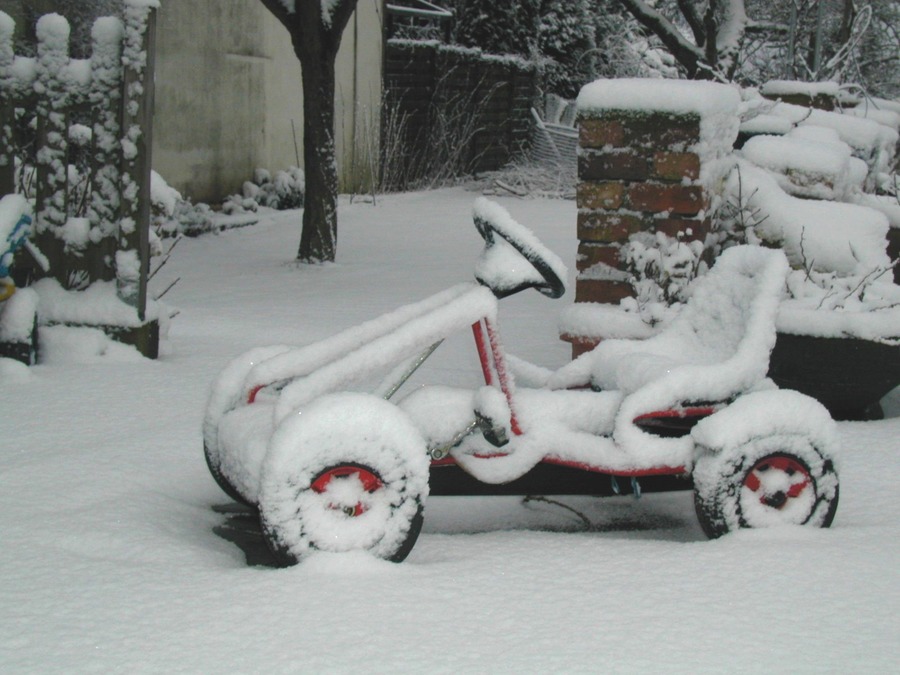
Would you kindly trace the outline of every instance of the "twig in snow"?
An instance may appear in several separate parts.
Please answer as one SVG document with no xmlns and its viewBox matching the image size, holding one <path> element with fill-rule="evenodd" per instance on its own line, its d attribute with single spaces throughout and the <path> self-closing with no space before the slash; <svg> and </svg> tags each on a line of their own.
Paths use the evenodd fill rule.
<svg viewBox="0 0 900 675">
<path fill-rule="evenodd" d="M 896 267 L 900 259 L 893 261 L 889 266 L 876 268 L 864 276 L 860 281 L 844 298 L 845 300 L 856 294 L 856 292 L 862 288 L 860 295 L 860 300 L 863 300 L 863 296 L 868 285 L 875 282 L 889 271 Z"/>
<path fill-rule="evenodd" d="M 582 513 L 570 506 L 558 501 L 542 496 L 538 496 L 528 495 L 523 498 L 523 505 L 533 501 L 539 501 L 558 506 L 576 515 L 583 523 L 586 529 L 590 530 L 594 529 L 593 523 Z"/>
<path fill-rule="evenodd" d="M 498 179 L 494 179 L 494 184 L 498 187 L 520 197 L 526 197 L 529 193 L 525 190 L 519 189 L 508 184 Z"/>
<path fill-rule="evenodd" d="M 806 272 L 806 281 L 810 280 L 811 275 L 814 264 L 814 259 L 808 262 L 807 259 L 804 245 L 805 231 L 806 228 L 804 224 L 801 229 L 801 233 L 799 245 L 804 269 Z"/>
<path fill-rule="evenodd" d="M 154 300 L 157 301 L 161 299 L 164 296 L 180 281 L 181 277 L 178 277 L 173 281 L 162 291 L 154 297 Z"/>
<path fill-rule="evenodd" d="M 148 281 L 154 278 L 155 276 L 162 268 L 168 261 L 171 256 L 173 251 L 177 245 L 183 238 L 180 234 L 173 242 L 163 258 L 160 262 L 158 266 L 148 275 Z"/>
</svg>

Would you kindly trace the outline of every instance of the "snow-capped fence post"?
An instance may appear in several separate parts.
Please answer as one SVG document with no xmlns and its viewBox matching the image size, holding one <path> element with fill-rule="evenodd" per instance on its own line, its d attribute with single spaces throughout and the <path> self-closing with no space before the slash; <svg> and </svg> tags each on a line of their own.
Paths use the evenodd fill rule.
<svg viewBox="0 0 900 675">
<path fill-rule="evenodd" d="M 45 319 L 54 322 L 94 326 L 154 359 L 158 351 L 159 323 L 148 301 L 150 196 L 155 16 L 160 0 L 122 0 L 124 21 L 113 17 L 98 18 L 93 27 L 91 57 L 83 61 L 69 58 L 69 23 L 58 14 L 44 15 L 37 21 L 37 58 L 15 56 L 12 43 L 15 22 L 0 11 L 0 193 L 16 191 L 15 157 L 19 156 L 24 177 L 33 163 L 35 176 L 33 192 L 28 179 L 19 178 L 20 187 L 35 203 L 35 242 L 46 260 L 39 261 L 44 270 L 32 269 L 30 277 L 52 276 L 63 290 L 73 294 L 101 282 L 110 282 L 110 301 L 119 300 L 117 309 L 106 303 L 94 303 L 94 311 L 74 310 L 86 304 L 71 295 L 73 309 Z M 80 186 L 70 184 L 71 163 L 69 138 L 89 138 L 91 156 Z M 17 109 L 36 119 L 35 156 L 24 157 L 14 129 Z M 90 114 L 91 130 L 71 125 L 70 112 L 77 108 Z"/>
<path fill-rule="evenodd" d="M 706 81 L 620 80 L 599 80 L 584 87 L 578 98 L 579 149 L 578 154 L 578 180 L 576 189 L 578 252 L 575 302 L 616 304 L 635 293 L 620 253 L 632 236 L 640 232 L 661 233 L 684 242 L 704 241 L 710 231 L 710 207 L 717 189 L 719 159 L 731 151 L 738 130 L 740 97 L 736 89 Z M 564 332 L 563 339 L 572 343 L 575 356 L 594 347 L 598 339 Z"/>
<path fill-rule="evenodd" d="M 68 127 L 67 117 L 72 98 L 72 91 L 69 64 L 69 23 L 58 14 L 43 15 L 37 22 L 36 33 L 38 39 L 35 90 L 38 94 L 36 104 L 37 131 L 35 144 L 38 149 L 36 155 L 35 242 L 48 260 L 53 274 L 63 284 L 67 284 L 66 246 L 62 232 L 68 219 L 68 177 L 67 173 Z"/>
<path fill-rule="evenodd" d="M 14 121 L 14 92 L 17 87 L 17 82 L 12 72 L 15 57 L 13 43 L 13 36 L 15 25 L 11 18 L 4 13 L 0 12 L 0 194 L 10 194 L 14 192 L 15 180 L 15 163 L 12 154 L 8 149 L 12 147 L 12 137 Z"/>
<path fill-rule="evenodd" d="M 119 245 L 116 254 L 116 270 L 117 288 L 121 299 L 136 308 L 141 322 L 145 319 L 149 265 L 150 181 L 152 131 L 153 87 L 153 56 L 155 41 L 155 8 L 159 0 L 125 0 L 125 39 L 122 56 L 124 68 L 123 80 L 122 149 L 122 217 L 119 227 Z"/>
<path fill-rule="evenodd" d="M 97 19 L 92 29 L 91 74 L 92 86 L 89 99 L 94 112 L 92 128 L 93 149 L 92 160 L 92 189 L 88 214 L 91 228 L 98 233 L 96 279 L 111 280 L 115 278 L 115 271 L 111 262 L 114 258 L 117 245 L 116 239 L 121 210 L 120 185 L 120 169 L 119 165 L 122 107 L 122 89 L 121 76 L 123 25 L 120 19 L 113 17 Z"/>
</svg>

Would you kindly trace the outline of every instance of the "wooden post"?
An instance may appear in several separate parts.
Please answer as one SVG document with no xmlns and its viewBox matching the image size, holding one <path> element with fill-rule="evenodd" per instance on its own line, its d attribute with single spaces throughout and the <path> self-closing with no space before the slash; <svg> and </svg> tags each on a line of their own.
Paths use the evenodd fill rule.
<svg viewBox="0 0 900 675">
<path fill-rule="evenodd" d="M 121 208 L 120 195 L 120 169 L 119 165 L 123 90 L 121 73 L 122 69 L 121 57 L 124 28 L 119 18 L 107 17 L 96 20 L 92 31 L 91 84 L 89 99 L 92 109 L 92 190 L 88 215 L 92 230 L 98 234 L 91 252 L 93 259 L 91 269 L 93 279 L 108 281 L 115 278 L 114 256 L 117 245 L 116 237 Z"/>
<path fill-rule="evenodd" d="M 141 321 L 145 320 L 149 263 L 150 177 L 152 136 L 152 120 L 154 96 L 153 71 L 154 66 L 156 10 L 143 3 L 125 6 L 125 44 L 123 50 L 124 73 L 123 77 L 122 142 L 123 151 L 122 170 L 122 216 L 119 227 L 118 248 L 116 255 L 116 275 L 119 298 L 136 308 Z"/>
<path fill-rule="evenodd" d="M 37 175 L 35 241 L 50 264 L 50 272 L 65 289 L 69 287 L 68 272 L 63 242 L 57 235 L 65 225 L 68 217 L 67 190 L 67 141 L 68 130 L 66 112 L 70 96 L 65 83 L 60 76 L 69 62 L 68 49 L 69 23 L 59 15 L 44 15 L 37 23 L 38 52 L 37 63 L 37 129 L 36 144 L 38 148 L 36 171 Z"/>
</svg>

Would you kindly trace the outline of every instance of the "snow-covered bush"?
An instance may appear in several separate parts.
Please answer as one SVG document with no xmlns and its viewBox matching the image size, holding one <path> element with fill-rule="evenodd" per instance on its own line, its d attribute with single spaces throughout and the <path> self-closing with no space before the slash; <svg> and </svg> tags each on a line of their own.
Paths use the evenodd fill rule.
<svg viewBox="0 0 900 675">
<path fill-rule="evenodd" d="M 209 206 L 203 203 L 194 204 L 166 182 L 157 172 L 153 171 L 151 175 L 151 232 L 158 237 L 175 237 L 181 234 L 193 236 L 217 230 L 212 218 L 212 211 Z"/>
<path fill-rule="evenodd" d="M 631 277 L 631 282 L 636 294 L 636 298 L 628 298 L 622 305 L 627 309 L 638 312 L 646 323 L 653 325 L 664 320 L 669 314 L 666 308 L 686 302 L 691 282 L 709 268 L 703 258 L 705 250 L 704 243 L 697 240 L 686 242 L 662 233 L 641 232 L 631 236 L 628 243 L 621 248 L 620 257 Z"/>
<path fill-rule="evenodd" d="M 175 232 L 190 236 L 196 236 L 210 232 L 219 231 L 214 221 L 212 209 L 206 204 L 201 202 L 196 204 L 185 198 L 176 204 L 175 210 L 172 218 L 176 227 Z"/>
<path fill-rule="evenodd" d="M 544 3 L 539 29 L 539 48 L 544 62 L 544 90 L 569 98 L 574 98 L 583 84 L 593 79 L 595 71 L 593 65 L 595 46 L 594 22 L 590 3 L 585 0 L 573 2 L 555 0 Z"/>
<path fill-rule="evenodd" d="M 236 214 L 257 211 L 259 207 L 271 208 L 277 210 L 283 210 L 303 208 L 305 196 L 305 176 L 303 171 L 297 167 L 291 167 L 286 170 L 276 172 L 274 178 L 267 169 L 256 169 L 253 181 L 246 181 L 243 185 L 241 194 L 232 195 L 223 202 L 222 211 L 227 214 Z"/>
<path fill-rule="evenodd" d="M 765 170 L 742 159 L 728 180 L 729 206 L 719 211 L 719 223 L 723 244 L 748 243 L 783 248 L 794 270 L 788 279 L 786 300 L 779 315 L 778 328 L 784 332 L 825 337 L 848 336 L 895 343 L 900 336 L 900 287 L 893 283 L 891 270 L 897 263 L 890 260 L 886 251 L 889 220 L 882 211 L 852 203 L 822 200 L 801 199 L 788 194 L 773 175 L 774 169 Z"/>
</svg>

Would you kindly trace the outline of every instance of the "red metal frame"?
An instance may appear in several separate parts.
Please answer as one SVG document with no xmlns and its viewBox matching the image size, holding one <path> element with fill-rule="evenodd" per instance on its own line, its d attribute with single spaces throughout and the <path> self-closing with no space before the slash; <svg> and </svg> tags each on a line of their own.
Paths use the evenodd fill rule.
<svg viewBox="0 0 900 675">
<path fill-rule="evenodd" d="M 666 466 L 654 467 L 643 469 L 612 469 L 608 467 L 595 466 L 584 462 L 572 461 L 553 458 L 544 458 L 542 463 L 616 476 L 623 477 L 639 477 L 669 475 L 679 475 L 687 473 L 685 466 Z"/>
<path fill-rule="evenodd" d="M 486 318 L 473 324 L 472 328 L 486 385 L 493 386 L 495 379 L 504 395 L 510 410 L 510 428 L 513 434 L 517 436 L 522 434 L 515 410 L 511 380 L 508 372 L 502 347 L 500 343 L 498 334 L 492 321 Z M 485 330 L 487 334 L 487 345 L 485 339 Z M 488 344 L 490 348 L 490 356 L 487 348 Z"/>
<path fill-rule="evenodd" d="M 650 419 L 664 418 L 669 419 L 675 418 L 706 417 L 712 415 L 720 408 L 716 406 L 698 406 L 694 407 L 688 407 L 655 411 L 638 416 L 632 421 L 635 423 Z"/>
</svg>

